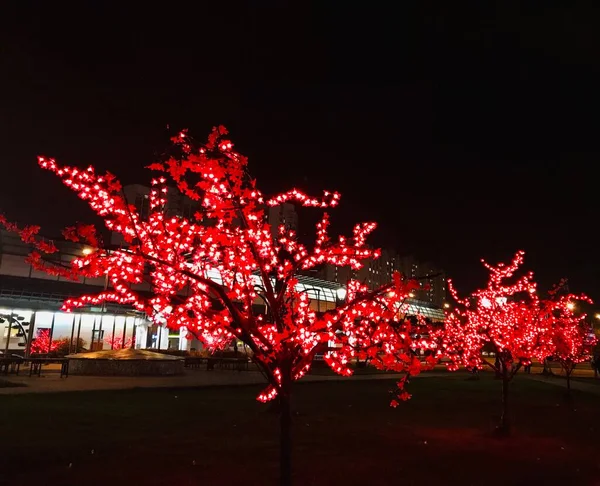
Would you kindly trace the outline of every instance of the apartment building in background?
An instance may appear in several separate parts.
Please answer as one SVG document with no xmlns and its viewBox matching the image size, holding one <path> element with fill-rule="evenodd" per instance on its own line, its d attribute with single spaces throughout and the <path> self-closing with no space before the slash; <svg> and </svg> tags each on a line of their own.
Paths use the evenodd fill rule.
<svg viewBox="0 0 600 486">
<path fill-rule="evenodd" d="M 392 251 L 382 250 L 380 258 L 366 261 L 362 269 L 356 271 L 346 267 L 338 267 L 325 264 L 319 276 L 326 280 L 339 283 L 343 285 L 351 279 L 359 280 L 371 288 L 376 288 L 391 282 L 395 271 L 399 271 L 404 276 L 411 279 L 416 279 L 422 288 L 414 292 L 414 299 L 429 303 L 437 307 L 442 308 L 447 298 L 447 286 L 445 273 L 430 262 L 418 262 L 414 256 L 401 256 Z"/>
<path fill-rule="evenodd" d="M 295 208 L 295 205 L 290 203 L 284 203 L 277 206 L 267 208 L 267 220 L 269 224 L 273 229 L 273 234 L 276 234 L 276 229 L 283 225 L 288 229 L 293 230 L 297 233 L 298 231 L 298 215 Z"/>
</svg>

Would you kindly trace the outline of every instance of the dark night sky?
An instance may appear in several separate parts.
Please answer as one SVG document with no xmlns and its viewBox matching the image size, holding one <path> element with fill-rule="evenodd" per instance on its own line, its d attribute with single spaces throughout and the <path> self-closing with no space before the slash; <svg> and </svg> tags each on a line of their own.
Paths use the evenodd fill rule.
<svg viewBox="0 0 600 486">
<path fill-rule="evenodd" d="M 298 2 L 294 8 L 283 2 L 257 0 L 250 3 L 196 2 L 196 9 L 170 2 L 154 10 L 147 6 L 129 10 L 97 1 L 95 7 L 57 2 L 14 2 L 14 8 L 5 5 L 0 28 L 0 160 L 3 172 L 0 208 L 14 220 L 45 223 L 48 231 L 76 220 L 89 219 L 90 212 L 51 176 L 38 170 L 34 156 L 45 153 L 69 164 L 94 165 L 114 171 L 126 182 L 148 181 L 142 168 L 166 148 L 170 133 L 187 126 L 197 138 L 203 138 L 214 124 L 226 124 L 238 150 L 250 156 L 251 169 L 266 192 L 282 190 L 294 185 L 313 190 L 336 189 L 343 192 L 342 204 L 333 216 L 343 228 L 360 219 L 374 219 L 381 223 L 374 241 L 443 265 L 462 290 L 482 281 L 479 258 L 506 259 L 520 247 L 528 252 L 527 263 L 545 284 L 569 276 L 572 290 L 585 291 L 600 301 L 598 241 L 596 235 L 599 180 L 596 175 L 600 72 L 600 15 L 591 2 L 428 2 L 409 2 L 396 10 L 357 3 L 362 8 L 327 7 L 328 2 Z"/>
</svg>

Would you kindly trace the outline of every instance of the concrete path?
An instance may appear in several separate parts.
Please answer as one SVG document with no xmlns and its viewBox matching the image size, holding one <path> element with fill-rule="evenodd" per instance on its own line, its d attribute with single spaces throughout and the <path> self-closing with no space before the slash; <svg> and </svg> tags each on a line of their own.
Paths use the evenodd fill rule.
<svg viewBox="0 0 600 486">
<path fill-rule="evenodd" d="M 571 379 L 571 389 L 585 392 L 600 396 L 600 383 L 588 383 L 581 381 Z M 567 384 L 566 379 L 562 377 L 552 376 L 547 376 L 535 374 L 527 375 L 528 379 L 566 388 Z"/>
<path fill-rule="evenodd" d="M 35 376 L 30 377 L 25 373 L 18 376 L 12 375 L 0 376 L 1 380 L 25 386 L 0 388 L 0 395 L 32 393 L 45 393 L 146 388 L 175 388 L 266 384 L 264 377 L 258 371 L 246 371 L 240 372 L 234 371 L 216 370 L 212 371 L 187 369 L 184 375 L 163 377 L 105 377 L 71 376 L 67 378 L 60 378 L 58 370 L 50 369 L 40 377 Z M 320 382 L 346 380 L 392 380 L 402 378 L 403 374 L 359 374 L 348 378 L 335 375 L 321 375 L 315 374 L 304 377 L 301 382 Z M 531 374 L 523 375 L 532 380 L 538 381 L 552 385 L 566 387 L 566 382 L 564 378 L 554 376 L 548 377 L 532 372 Z M 600 384 L 571 380 L 572 389 L 600 395 Z M 453 373 L 436 370 L 422 373 L 417 378 L 457 376 Z"/>
<path fill-rule="evenodd" d="M 123 389 L 146 388 L 172 388 L 266 384 L 264 377 L 258 371 L 224 371 L 186 370 L 185 374 L 180 376 L 158 377 L 106 377 L 72 376 L 65 378 L 60 378 L 58 373 L 48 373 L 40 377 L 18 376 L 10 375 L 0 377 L 0 379 L 25 386 L 0 388 L 0 395 L 32 393 L 45 393 Z M 404 376 L 400 374 L 385 374 L 356 375 L 349 378 L 333 375 L 309 375 L 300 380 L 306 382 L 319 382 L 345 380 L 394 380 Z M 427 372 L 420 377 L 443 376 L 448 376 L 448 373 Z"/>
</svg>

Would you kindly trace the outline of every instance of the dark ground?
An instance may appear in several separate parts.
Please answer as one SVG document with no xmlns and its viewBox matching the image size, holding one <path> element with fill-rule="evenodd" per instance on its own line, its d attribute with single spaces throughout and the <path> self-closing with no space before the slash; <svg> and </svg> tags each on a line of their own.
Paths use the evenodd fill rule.
<svg viewBox="0 0 600 486">
<path fill-rule="evenodd" d="M 386 391 L 393 383 L 380 381 L 309 383 L 296 386 L 294 464 L 296 485 L 376 485 L 417 484 L 548 485 L 559 484 L 600 485 L 599 409 L 600 397 L 574 392 L 573 406 L 567 406 L 560 388 L 518 377 L 511 390 L 515 425 L 513 438 L 501 440 L 488 436 L 499 413 L 500 383 L 485 375 L 478 381 L 468 381 L 462 374 L 442 378 L 422 378 L 409 385 L 414 398 L 395 409 L 389 407 Z M 0 474 L 0 485 L 179 485 L 276 485 L 278 459 L 276 415 L 254 400 L 258 387 L 243 387 L 167 390 L 143 390 L 2 396 Z"/>
</svg>

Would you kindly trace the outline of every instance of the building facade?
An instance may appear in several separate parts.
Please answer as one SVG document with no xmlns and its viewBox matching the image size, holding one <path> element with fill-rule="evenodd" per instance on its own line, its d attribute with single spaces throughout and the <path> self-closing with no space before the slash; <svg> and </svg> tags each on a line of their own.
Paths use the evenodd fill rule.
<svg viewBox="0 0 600 486">
<path fill-rule="evenodd" d="M 270 226 L 274 228 L 273 235 L 277 234 L 276 229 L 283 226 L 298 233 L 298 215 L 293 204 L 289 203 L 284 203 L 277 206 L 267 208 L 267 220 Z"/>
<path fill-rule="evenodd" d="M 128 308 L 113 306 L 91 307 L 80 312 L 68 313 L 60 311 L 63 301 L 68 298 L 102 290 L 106 283 L 105 279 L 82 279 L 76 282 L 35 270 L 25 259 L 31 248 L 20 240 L 18 235 L 2 230 L 0 234 L 0 314 L 4 322 L 0 323 L 0 352 L 9 354 L 16 351 L 29 354 L 32 341 L 46 333 L 49 342 L 55 340 L 67 340 L 75 351 L 77 342 L 83 342 L 84 348 L 93 350 L 108 349 L 116 345 L 120 347 L 124 343 L 135 343 L 136 347 L 163 347 L 162 342 L 168 343 L 168 333 L 155 330 L 154 335 L 148 333 L 152 328 L 152 324 L 145 315 Z M 85 246 L 70 242 L 56 242 L 60 252 L 55 257 L 66 266 L 76 257 L 84 254 Z"/>
<path fill-rule="evenodd" d="M 114 347 L 129 346 L 141 349 L 201 350 L 203 346 L 198 340 L 190 339 L 186 329 L 173 330 L 151 321 L 146 315 L 126 306 L 108 305 L 83 309 L 79 312 L 67 313 L 60 310 L 63 300 L 101 291 L 108 286 L 106 279 L 82 279 L 78 283 L 35 270 L 25 259 L 32 249 L 20 240 L 18 235 L 2 230 L 0 234 L 0 322 L 0 352 L 9 354 L 17 352 L 28 355 L 31 349 L 31 343 L 45 334 L 49 341 L 66 340 L 69 344 L 69 349 L 75 350 L 78 342 L 87 350 L 106 350 Z M 310 307 L 319 313 L 336 308 L 338 284 L 299 275 L 296 291 L 306 293 L 310 300 Z M 74 259 L 84 254 L 85 246 L 70 242 L 56 241 L 59 251 L 56 258 L 66 266 Z M 266 311 L 263 303 L 258 297 L 254 303 L 258 314 Z M 150 291 L 149 285 L 145 283 L 134 286 L 135 290 L 141 293 Z M 222 283 L 219 271 L 209 271 L 209 277 L 218 283 Z M 256 283 L 260 284 L 260 278 L 256 275 Z"/>
<path fill-rule="evenodd" d="M 421 299 L 429 302 L 439 307 L 443 307 L 447 300 L 447 293 L 448 295 L 446 277 L 444 271 L 439 269 L 432 262 L 427 262 L 420 264 L 418 264 L 417 269 L 421 284 L 422 290 L 417 291 L 417 297 Z"/>
<path fill-rule="evenodd" d="M 15 234 L 2 230 L 0 234 L 0 352 L 7 353 L 21 351 L 29 355 L 32 341 L 45 334 L 50 340 L 67 340 L 70 350 L 80 342 L 85 349 L 99 350 L 130 346 L 145 349 L 174 349 L 181 350 L 202 349 L 202 343 L 189 338 L 185 329 L 173 331 L 153 322 L 144 314 L 123 306 L 109 305 L 84 309 L 80 312 L 68 313 L 60 311 L 62 302 L 68 298 L 98 292 L 109 285 L 107 278 L 84 279 L 74 282 L 36 270 L 24 260 L 32 249 Z M 420 264 L 409 257 L 401 258 L 393 252 L 383 251 L 380 259 L 369 260 L 361 270 L 355 272 L 349 268 L 327 265 L 316 275 L 298 275 L 297 290 L 309 295 L 311 308 L 318 312 L 335 309 L 337 291 L 351 279 L 358 279 L 373 288 L 390 283 L 396 270 L 414 279 L 429 274 L 427 279 L 420 279 L 424 289 L 412 298 L 405 309 L 410 315 L 421 314 L 435 320 L 443 320 L 443 314 L 439 310 L 445 299 L 445 278 L 429 264 Z M 298 231 L 298 216 L 293 204 L 286 203 L 276 207 L 265 208 L 265 217 L 273 229 L 282 225 Z M 198 203 L 184 196 L 176 188 L 168 188 L 166 213 L 191 218 L 200 209 Z M 135 205 L 142 219 L 148 218 L 150 187 L 136 184 L 123 187 L 128 202 Z M 53 256 L 66 266 L 75 258 L 83 255 L 86 249 L 83 245 L 65 241 L 55 241 L 60 252 Z M 148 282 L 132 286 L 135 291 L 142 293 L 151 291 Z M 111 242 L 115 247 L 124 243 L 120 234 L 112 233 Z M 209 271 L 209 277 L 220 283 L 220 273 Z M 264 305 L 258 297 L 254 304 L 260 313 Z M 257 285 L 261 284 L 260 278 L 256 275 Z"/>
<path fill-rule="evenodd" d="M 367 260 L 361 270 L 353 270 L 349 267 L 340 268 L 333 265 L 324 265 L 320 273 L 323 279 L 335 282 L 344 285 L 351 279 L 359 280 L 372 289 L 392 282 L 394 272 L 398 271 L 407 278 L 417 280 L 421 289 L 414 292 L 414 299 L 442 308 L 447 299 L 447 287 L 445 273 L 430 262 L 419 262 L 412 256 L 400 256 L 391 251 L 382 250 L 380 258 Z"/>
</svg>

